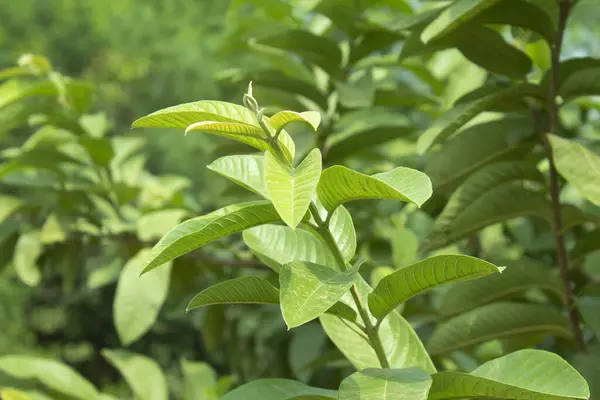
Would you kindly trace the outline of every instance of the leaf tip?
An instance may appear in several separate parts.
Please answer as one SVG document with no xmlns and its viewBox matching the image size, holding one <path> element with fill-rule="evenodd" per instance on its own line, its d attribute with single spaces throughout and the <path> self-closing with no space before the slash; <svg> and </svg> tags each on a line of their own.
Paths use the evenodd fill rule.
<svg viewBox="0 0 600 400">
<path fill-rule="evenodd" d="M 507 268 L 504 266 L 497 266 L 498 272 L 501 273 Z"/>
</svg>

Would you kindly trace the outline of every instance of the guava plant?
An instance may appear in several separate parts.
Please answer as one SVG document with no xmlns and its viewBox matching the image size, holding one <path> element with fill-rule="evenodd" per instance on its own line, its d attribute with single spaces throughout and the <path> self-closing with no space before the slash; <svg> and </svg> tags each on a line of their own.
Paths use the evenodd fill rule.
<svg viewBox="0 0 600 400">
<path fill-rule="evenodd" d="M 263 200 L 243 202 L 185 221 L 164 235 L 148 255 L 142 274 L 149 273 L 163 264 L 225 236 L 240 232 L 249 248 L 279 276 L 276 281 L 251 274 L 222 282 L 203 290 L 190 301 L 188 310 L 216 304 L 279 304 L 283 318 L 290 330 L 318 318 L 327 335 L 358 371 L 344 379 L 337 391 L 311 387 L 301 382 L 282 379 L 255 380 L 230 392 L 223 399 L 399 399 L 444 399 L 474 397 L 517 399 L 533 397 L 548 399 L 589 399 L 589 387 L 576 370 L 556 354 L 539 350 L 521 350 L 485 363 L 470 373 L 449 371 L 439 372 L 418 336 L 396 309 L 409 299 L 437 285 L 474 279 L 501 272 L 503 268 L 474 257 L 462 255 L 436 255 L 386 275 L 373 289 L 360 275 L 361 260 L 355 258 L 356 236 L 351 215 L 344 207 L 345 203 L 367 199 L 399 200 L 421 206 L 432 194 L 431 182 L 424 173 L 410 168 L 399 167 L 369 176 L 337 164 L 323 170 L 321 153 L 318 147 L 301 156 L 296 155 L 294 141 L 285 129 L 288 124 L 301 122 L 317 130 L 321 118 L 318 112 L 281 111 L 268 117 L 253 96 L 251 84 L 241 106 L 219 101 L 202 101 L 174 106 L 156 112 L 135 121 L 133 127 L 164 127 L 185 129 L 185 133 L 204 132 L 236 140 L 259 150 L 261 154 L 225 156 L 214 161 L 208 168 L 261 196 Z M 456 329 L 469 330 L 467 322 Z"/>
</svg>

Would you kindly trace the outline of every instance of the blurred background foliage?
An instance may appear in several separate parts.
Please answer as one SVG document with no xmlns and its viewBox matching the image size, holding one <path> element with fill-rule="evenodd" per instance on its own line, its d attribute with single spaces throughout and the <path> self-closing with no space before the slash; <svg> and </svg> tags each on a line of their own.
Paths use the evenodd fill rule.
<svg viewBox="0 0 600 400">
<path fill-rule="evenodd" d="M 51 61 L 53 74 L 31 74 L 31 82 L 52 82 L 48 90 L 7 104 L 20 87 L 0 86 L 0 145 L 3 165 L 25 165 L 24 174 L 5 176 L 0 184 L 0 354 L 28 354 L 60 359 L 119 399 L 131 394 L 101 349 L 123 347 L 123 333 L 116 333 L 113 308 L 121 269 L 139 250 L 149 246 L 178 221 L 249 197 L 204 167 L 221 155 L 241 149 L 215 137 L 164 130 L 130 131 L 132 120 L 166 106 L 203 99 L 217 99 L 239 103 L 249 80 L 255 81 L 255 96 L 270 112 L 282 109 L 319 109 L 325 119 L 319 136 L 300 129 L 291 132 L 301 152 L 316 144 L 327 150 L 327 163 L 344 163 L 369 174 L 399 164 L 443 175 L 445 166 L 432 163 L 416 152 L 416 137 L 460 98 L 487 82 L 504 79 L 471 62 L 452 49 L 396 62 L 408 33 L 396 26 L 409 25 L 410 15 L 439 6 L 439 1 L 345 0 L 103 0 L 0 0 L 0 69 L 14 67 L 23 53 L 41 54 Z M 315 323 L 287 333 L 277 307 L 212 307 L 185 314 L 185 306 L 193 294 L 212 283 L 250 272 L 264 274 L 264 268 L 237 236 L 196 252 L 195 256 L 178 259 L 152 293 L 165 292 L 166 300 L 155 323 L 126 343 L 128 350 L 153 358 L 163 370 L 174 399 L 189 394 L 185 379 L 193 370 L 204 377 L 211 392 L 200 398 L 213 399 L 232 384 L 266 376 L 294 377 L 321 387 L 334 387 L 351 368 Z M 423 210 L 386 202 L 349 208 L 355 219 L 361 254 L 369 260 L 366 270 L 373 283 L 389 272 L 426 256 L 420 247 L 456 183 L 440 189 Z M 465 240 L 446 243 L 434 252 L 475 254 L 487 259 L 520 260 L 525 254 L 552 265 L 554 257 L 550 227 L 522 218 L 491 226 Z M 600 11 L 595 0 L 581 0 L 570 19 L 563 52 L 564 58 L 600 55 Z M 449 369 L 468 369 L 509 349 L 540 343 L 540 332 L 519 342 L 497 341 L 435 360 Z M 440 300 L 448 287 L 408 303 L 403 313 L 423 337 L 430 337 L 439 317 Z M 562 109 L 564 127 L 598 140 L 599 103 L 593 97 Z M 513 29 L 502 35 L 532 58 L 538 81 L 549 62 L 548 48 L 528 33 Z M 327 75 L 336 76 L 335 68 L 307 68 L 306 64 L 324 65 L 321 54 L 329 43 L 343 43 L 330 52 L 349 64 L 353 72 L 329 82 Z M 47 156 L 50 163 L 70 163 L 57 182 L 47 180 L 41 160 Z M 600 279 L 597 250 L 579 259 L 594 279 Z M 306 32 L 325 39 L 322 49 L 307 39 L 300 51 L 280 51 L 301 42 Z M 595 214 L 598 210 L 567 189 L 562 197 Z M 182 359 L 208 362 L 216 373 L 182 366 Z M 534 290 L 527 299 L 534 303 L 553 302 Z M 363 52 L 360 57 L 347 59 L 349 42 Z M 16 263 L 39 270 L 40 276 L 19 269 Z M 20 246 L 28 261 L 12 259 Z M 545 338 L 542 346 L 569 347 Z M 300 35 L 288 44 L 284 33 L 292 31 Z M 587 358 L 580 363 L 598 371 L 592 359 Z M 0 384 L 11 383 L 11 377 L 0 374 Z M 61 150 L 59 158 L 43 144 Z M 454 151 L 468 151 L 454 141 Z"/>
</svg>

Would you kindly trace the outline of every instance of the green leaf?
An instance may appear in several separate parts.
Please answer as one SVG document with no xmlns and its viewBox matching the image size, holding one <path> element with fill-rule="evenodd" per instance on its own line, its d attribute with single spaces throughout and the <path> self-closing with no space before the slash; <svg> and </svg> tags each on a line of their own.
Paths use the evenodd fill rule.
<svg viewBox="0 0 600 400">
<path fill-rule="evenodd" d="M 448 34 L 467 22 L 486 9 L 496 4 L 500 0 L 456 0 L 447 8 L 442 11 L 426 28 L 421 35 L 421 40 L 426 43 L 441 36 Z"/>
<path fill-rule="evenodd" d="M 269 122 L 271 126 L 276 132 L 282 129 L 288 124 L 294 122 L 303 122 L 307 124 L 312 127 L 315 131 L 317 130 L 321 121 L 321 116 L 319 112 L 313 111 L 308 111 L 299 113 L 297 112 L 285 110 L 277 113 L 271 117 Z"/>
<path fill-rule="evenodd" d="M 558 95 L 567 100 L 583 96 L 592 96 L 600 94 L 600 86 L 598 78 L 600 71 L 600 59 L 588 58 L 576 58 L 563 61 L 560 64 L 557 89 Z M 544 91 L 549 97 L 552 78 L 550 71 L 547 71 L 540 84 Z"/>
<path fill-rule="evenodd" d="M 252 112 L 245 107 L 230 103 L 219 101 L 199 101 L 197 102 L 187 103 L 174 106 L 163 109 L 136 120 L 131 127 L 135 128 L 146 127 L 171 128 L 178 128 L 185 129 L 189 126 L 195 123 L 205 121 L 221 122 L 240 123 L 253 126 L 258 126 L 256 118 Z"/>
<path fill-rule="evenodd" d="M 344 206 L 338 206 L 332 214 L 329 224 L 329 229 L 345 261 L 348 262 L 352 259 L 356 252 L 357 244 L 356 233 L 351 215 Z M 327 265 L 335 265 L 335 261 L 333 264 L 324 264 Z"/>
<path fill-rule="evenodd" d="M 317 190 L 319 199 L 328 211 L 333 211 L 339 205 L 349 201 L 365 199 L 394 199 L 409 202 L 421 206 L 432 194 L 431 182 L 427 176 L 421 172 L 410 168 L 398 167 L 387 172 L 375 174 L 371 176 L 366 175 L 342 166 L 333 166 L 323 171 Z"/>
<path fill-rule="evenodd" d="M 137 237 L 142 241 L 147 242 L 160 238 L 181 221 L 188 213 L 186 210 L 180 209 L 166 209 L 155 211 L 142 215 L 136 222 Z"/>
<path fill-rule="evenodd" d="M 590 394 L 588 386 L 584 379 L 575 369 L 559 356 L 550 352 L 540 350 L 524 349 L 487 362 L 480 366 L 469 374 L 460 372 L 441 372 L 433 375 L 433 383 L 428 397 L 433 400 L 440 399 L 469 398 L 490 397 L 508 399 L 540 398 L 546 400 L 589 399 Z"/>
<path fill-rule="evenodd" d="M 431 373 L 436 371 L 434 366 L 421 341 L 409 323 L 396 311 L 392 311 L 381 323 L 378 332 L 385 353 L 391 368 L 400 368 L 417 367 Z M 348 323 L 328 314 L 320 316 L 320 321 L 328 336 L 338 348 L 354 366 L 358 370 L 369 368 L 380 368 L 381 366 L 374 351 L 366 339 L 364 333 Z M 367 298 L 372 289 L 363 279 L 359 278 L 356 283 L 362 303 L 366 304 Z M 348 292 L 341 301 L 355 309 L 354 301 Z"/>
<path fill-rule="evenodd" d="M 36 231 L 21 234 L 18 239 L 15 248 L 13 258 L 13 262 L 17 275 L 22 282 L 29 286 L 37 286 L 40 282 L 42 278 L 42 275 L 36 264 L 38 258 L 43 251 L 43 246 L 40 239 L 40 232 Z"/>
<path fill-rule="evenodd" d="M 40 240 L 42 244 L 48 244 L 60 242 L 64 241 L 66 237 L 65 227 L 63 227 L 59 218 L 56 213 L 51 213 L 47 218 L 44 224 L 40 233 Z"/>
<path fill-rule="evenodd" d="M 514 261 L 505 261 L 506 269 L 499 275 L 494 274 L 480 279 L 476 281 L 459 283 L 451 287 L 448 291 L 444 293 L 440 301 L 440 314 L 447 316 L 454 315 L 468 311 L 503 298 L 507 298 L 519 293 L 532 289 L 538 289 L 551 292 L 561 300 L 563 295 L 563 289 L 561 281 L 552 272 L 550 268 L 530 260 L 523 259 Z"/>
<path fill-rule="evenodd" d="M 270 379 L 258 379 L 245 384 L 231 391 L 221 398 L 221 400 L 288 400 L 296 398 L 303 398 L 300 396 L 307 396 L 306 399 L 336 398 L 336 391 L 312 387 L 298 381 L 283 379 L 272 378 Z"/>
<path fill-rule="evenodd" d="M 8 388 L 4 388 L 0 389 L 0 398 L 6 400 L 32 400 L 32 398 L 26 393 L 22 391 L 14 389 Z"/>
<path fill-rule="evenodd" d="M 0 223 L 4 221 L 8 217 L 20 208 L 24 204 L 19 198 L 11 196 L 0 195 Z"/>
<path fill-rule="evenodd" d="M 598 338 L 600 338 L 600 283 L 591 283 L 583 290 L 575 300 L 578 309 L 585 323 L 589 326 L 596 336 Z"/>
<path fill-rule="evenodd" d="M 548 135 L 553 151 L 553 158 L 558 171 L 570 184 L 574 186 L 583 197 L 596 205 L 600 205 L 600 157 L 591 151 L 585 148 L 582 144 L 553 135 Z"/>
<path fill-rule="evenodd" d="M 266 280 L 262 278 L 253 276 L 245 276 L 218 283 L 204 290 L 198 294 L 192 299 L 187 307 L 186 312 L 200 307 L 218 304 L 279 304 L 279 290 Z"/>
<path fill-rule="evenodd" d="M 443 323 L 436 328 L 427 345 L 430 354 L 435 355 L 447 354 L 453 351 L 471 346 L 491 340 L 511 337 L 516 335 L 535 334 L 541 334 L 571 338 L 571 332 L 566 326 L 565 318 L 560 311 L 552 307 L 544 305 L 504 302 L 499 302 L 484 306 L 458 316 Z"/>
<path fill-rule="evenodd" d="M 343 272 L 335 271 L 331 267 L 307 262 L 294 261 L 283 266 L 280 272 L 280 299 L 282 315 L 288 328 L 294 328 L 312 320 L 324 313 L 338 301 L 352 286 L 358 275 L 358 268 L 353 268 Z"/>
<path fill-rule="evenodd" d="M 439 151 L 431 154 L 424 171 L 431 179 L 436 193 L 453 189 L 472 173 L 487 165 L 495 162 L 511 160 L 522 160 L 533 145 L 532 141 L 525 141 L 518 140 L 532 134 L 534 129 L 531 118 L 517 117 L 513 117 L 475 125 L 464 130 L 444 144 Z M 470 151 L 465 151 L 466 147 Z"/>
<path fill-rule="evenodd" d="M 441 284 L 474 279 L 502 271 L 504 267 L 498 267 L 485 261 L 473 257 L 461 255 L 442 255 L 429 258 L 401 269 L 383 278 L 368 298 L 369 310 L 378 319 L 382 319 L 391 311 L 412 297 L 428 289 Z"/>
<path fill-rule="evenodd" d="M 394 369 L 381 369 L 369 368 L 355 373 L 344 379 L 339 387 L 338 399 L 349 400 L 389 400 L 404 399 L 425 400 L 427 399 L 432 380 L 428 373 L 418 368 Z"/>
<path fill-rule="evenodd" d="M 304 382 L 309 381 L 313 374 L 313 368 L 311 368 L 311 364 L 322 356 L 327 339 L 323 330 L 319 324 L 315 323 L 306 324 L 294 330 L 288 353 L 289 364 L 292 371 L 296 377 Z"/>
<path fill-rule="evenodd" d="M 537 96 L 538 92 L 535 86 L 528 84 L 522 84 L 505 89 L 496 91 L 488 95 L 468 103 L 464 103 L 457 105 L 434 122 L 432 126 L 425 131 L 418 139 L 417 150 L 421 153 L 426 152 L 430 147 L 458 131 L 463 126 L 479 114 L 493 107 L 497 104 L 521 99 L 527 96 Z"/>
<path fill-rule="evenodd" d="M 294 230 L 304 217 L 313 198 L 321 174 L 322 162 L 320 150 L 315 148 L 311 151 L 299 165 L 295 168 L 285 165 L 280 161 L 270 152 L 265 152 L 264 169 L 264 173 L 265 185 L 275 208 L 283 221 Z"/>
<path fill-rule="evenodd" d="M 168 400 L 168 390 L 165 377 L 158 364 L 153 360 L 147 357 L 134 353 L 123 350 L 115 350 L 103 349 L 102 354 L 121 374 L 134 393 L 136 399 L 143 400 Z"/>
<path fill-rule="evenodd" d="M 424 248 L 428 250 L 442 247 L 494 223 L 499 222 L 521 216 L 535 216 L 548 220 L 552 216 L 549 202 L 543 193 L 530 190 L 516 184 L 519 181 L 543 182 L 543 176 L 534 166 L 523 162 L 502 162 L 487 165 L 468 178 L 453 194 L 440 214 L 423 244 Z"/>
<path fill-rule="evenodd" d="M 136 341 L 141 337 L 152 327 L 167 296 L 171 266 L 169 262 L 166 267 L 149 274 L 140 275 L 145 261 L 151 252 L 150 248 L 144 248 L 126 263 L 120 275 L 114 299 L 113 309 L 114 323 L 121 342 L 125 347 Z"/>
<path fill-rule="evenodd" d="M 303 261 L 330 266 L 335 269 L 336 263 L 335 258 L 325 244 L 308 231 L 298 229 L 294 230 L 286 226 L 270 225 L 264 225 L 246 230 L 242 234 L 244 241 L 249 248 L 256 253 L 264 257 L 269 261 L 268 265 L 278 273 L 282 265 L 295 261 Z"/>
<path fill-rule="evenodd" d="M 20 379 L 34 379 L 51 389 L 77 399 L 85 400 L 96 399 L 99 395 L 95 387 L 72 368 L 62 363 L 53 360 L 30 356 L 12 355 L 7 355 L 0 358 L 0 371 Z"/>
<path fill-rule="evenodd" d="M 268 199 L 268 196 L 263 177 L 264 165 L 264 156 L 250 155 L 233 155 L 231 156 L 225 156 L 218 159 L 206 167 L 207 168 L 227 178 L 239 185 Z"/>
<path fill-rule="evenodd" d="M 375 93 L 375 86 L 374 86 L 372 73 L 369 71 L 359 78 L 349 82 L 342 82 L 336 83 L 336 88 L 339 94 L 340 103 L 345 107 L 350 108 L 370 108 L 373 104 Z"/>
<path fill-rule="evenodd" d="M 184 359 L 181 362 L 181 369 L 183 374 L 184 380 L 185 400 L 218 400 L 218 396 L 216 392 L 217 378 L 216 373 L 208 363 L 202 362 L 191 362 Z"/>
<path fill-rule="evenodd" d="M 206 215 L 188 220 L 169 231 L 154 247 L 143 270 L 143 273 L 150 271 L 164 263 L 189 252 L 219 238 L 256 226 L 278 221 L 279 217 L 272 205 L 267 200 L 241 203 L 223 208 Z"/>
<path fill-rule="evenodd" d="M 580 353 L 576 354 L 573 360 L 573 364 L 588 382 L 592 397 L 590 398 L 594 399 L 600 391 L 600 353 L 597 348 L 589 353 Z"/>
<path fill-rule="evenodd" d="M 218 283 L 204 290 L 195 296 L 188 305 L 186 312 L 201 307 L 220 304 L 280 304 L 280 291 L 268 281 L 262 278 L 253 276 L 246 276 L 233 279 Z M 345 318 L 352 321 L 356 319 L 356 313 L 352 309 L 345 305 L 340 303 L 329 307 L 326 312 Z"/>
<path fill-rule="evenodd" d="M 390 233 L 390 238 L 392 249 L 392 258 L 394 265 L 397 269 L 406 267 L 415 261 L 419 248 L 419 240 L 415 233 L 408 229 Z"/>
</svg>

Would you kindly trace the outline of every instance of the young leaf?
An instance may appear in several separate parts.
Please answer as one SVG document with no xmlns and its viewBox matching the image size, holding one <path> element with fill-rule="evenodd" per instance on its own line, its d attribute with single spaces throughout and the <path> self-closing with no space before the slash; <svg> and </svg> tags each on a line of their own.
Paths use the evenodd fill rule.
<svg viewBox="0 0 600 400">
<path fill-rule="evenodd" d="M 426 400 L 432 383 L 432 380 L 428 373 L 418 368 L 394 369 L 380 369 L 370 368 L 354 373 L 343 380 L 339 388 L 338 399 L 351 400 L 390 400 L 403 399 Z"/>
<path fill-rule="evenodd" d="M 253 276 L 247 276 L 224 281 L 212 286 L 204 290 L 195 296 L 188 305 L 186 312 L 201 307 L 220 304 L 280 304 L 280 291 L 268 281 L 262 278 Z M 356 317 L 356 313 L 346 305 L 341 303 L 337 303 L 327 309 L 326 312 L 354 321 Z"/>
<path fill-rule="evenodd" d="M 272 378 L 270 379 L 258 379 L 245 384 L 229 392 L 222 397 L 221 400 L 290 400 L 295 398 L 316 399 L 333 399 L 337 398 L 335 391 L 312 387 L 298 381 L 283 379 Z"/>
<path fill-rule="evenodd" d="M 169 128 L 178 128 L 185 129 L 194 123 L 206 121 L 221 122 L 240 123 L 258 127 L 256 118 L 252 112 L 245 107 L 230 103 L 219 101 L 199 101 L 197 102 L 187 103 L 162 109 L 139 119 L 134 122 L 132 128 L 148 127 Z"/>
<path fill-rule="evenodd" d="M 458 105 L 454 107 L 433 123 L 434 124 L 419 137 L 417 145 L 417 149 L 420 153 L 424 153 L 432 146 L 442 140 L 458 131 L 464 125 L 480 113 L 492 108 L 495 104 L 518 100 L 527 96 L 539 97 L 539 93 L 538 88 L 530 84 L 523 84 L 501 90 L 495 91 L 488 95 L 471 102 Z"/>
<path fill-rule="evenodd" d="M 600 157 L 579 143 L 565 139 L 555 135 L 548 135 L 553 149 L 553 157 L 556 167 L 559 172 L 569 183 L 573 185 L 584 198 L 597 205 L 600 205 Z"/>
<path fill-rule="evenodd" d="M 165 300 L 168 292 L 170 272 L 170 263 L 165 267 L 150 274 L 140 275 L 144 263 L 151 251 L 149 248 L 144 248 L 127 262 L 120 275 L 114 299 L 113 309 L 114 323 L 121 343 L 126 346 L 136 341 L 150 329 L 156 320 L 161 307 Z"/>
<path fill-rule="evenodd" d="M 320 149 L 313 149 L 300 164 L 297 168 L 293 168 L 285 165 L 280 161 L 270 152 L 265 152 L 264 169 L 264 173 L 265 185 L 275 208 L 283 221 L 294 230 L 305 215 L 312 200 L 321 174 L 322 163 Z"/>
<path fill-rule="evenodd" d="M 409 323 L 396 311 L 392 311 L 381 323 L 378 332 L 385 353 L 391 368 L 400 368 L 417 367 L 433 374 L 436 370 L 421 341 Z M 359 370 L 367 368 L 380 368 L 381 366 L 375 353 L 363 333 L 344 321 L 329 315 L 321 315 L 320 321 L 328 336 L 349 361 Z M 356 283 L 361 300 L 365 305 L 368 295 L 373 290 L 360 276 Z M 354 307 L 352 296 L 348 292 L 341 301 Z"/>
<path fill-rule="evenodd" d="M 282 314 L 288 328 L 293 328 L 299 326 L 316 318 L 325 312 L 337 302 L 352 286 L 358 275 L 358 269 L 354 268 L 343 272 L 336 271 L 327 266 L 306 262 L 294 261 L 283 266 L 280 272 L 280 298 Z"/>
<path fill-rule="evenodd" d="M 207 168 L 227 178 L 239 185 L 249 190 L 258 194 L 268 200 L 268 196 L 263 177 L 264 165 L 264 156 L 248 155 L 233 155 L 231 156 L 225 156 L 218 159 L 206 167 Z"/>
<path fill-rule="evenodd" d="M 64 394 L 77 399 L 84 400 L 96 399 L 99 395 L 95 387 L 72 368 L 58 361 L 30 356 L 16 355 L 7 355 L 0 358 L 0 371 L 8 375 L 21 379 L 35 379 L 54 391 Z"/>
<path fill-rule="evenodd" d="M 566 320 L 560 311 L 552 307 L 544 305 L 504 302 L 497 302 L 474 310 L 458 316 L 443 323 L 436 328 L 427 345 L 430 354 L 435 355 L 447 354 L 453 351 L 471 346 L 491 340 L 505 338 L 517 335 L 532 334 L 543 334 L 571 338 L 572 334 L 566 326 Z"/>
<path fill-rule="evenodd" d="M 279 217 L 272 205 L 267 201 L 258 201 L 241 203 L 223 208 L 206 215 L 188 220 L 177 226 L 167 233 L 153 248 L 144 268 L 143 273 L 150 271 L 164 263 L 180 256 L 222 237 L 256 226 L 278 221 Z"/>
<path fill-rule="evenodd" d="M 334 269 L 336 265 L 335 259 L 325 244 L 308 231 L 298 229 L 294 230 L 286 226 L 270 225 L 263 225 L 252 229 L 244 230 L 243 235 L 244 242 L 251 250 L 269 260 L 268 265 L 278 272 L 282 265 L 295 261 L 304 261 L 329 266 Z"/>
<path fill-rule="evenodd" d="M 104 349 L 102 352 L 103 357 L 113 365 L 123 376 L 135 395 L 136 399 L 143 400 L 168 400 L 168 390 L 165 377 L 158 364 L 153 360 L 145 356 L 123 350 L 114 350 Z"/>
<path fill-rule="evenodd" d="M 368 298 L 369 310 L 378 319 L 382 319 L 391 311 L 412 297 L 432 287 L 445 283 L 474 279 L 501 271 L 505 268 L 496 266 L 485 261 L 473 257 L 461 255 L 441 255 L 429 258 L 401 269 L 383 278 Z"/>
<path fill-rule="evenodd" d="M 317 130 L 321 120 L 321 116 L 319 112 L 313 111 L 308 111 L 300 113 L 288 110 L 279 112 L 271 117 L 269 121 L 271 126 L 276 132 L 281 130 L 288 124 L 294 122 L 303 122 L 307 124 L 312 127 L 315 131 Z"/>
<path fill-rule="evenodd" d="M 445 316 L 454 315 L 465 312 L 503 298 L 507 298 L 530 289 L 538 289 L 550 292 L 562 300 L 563 290 L 562 284 L 556 275 L 551 274 L 550 268 L 526 259 L 511 261 L 505 261 L 506 269 L 502 274 L 495 274 L 473 281 L 465 282 L 454 285 L 443 295 L 440 301 L 440 313 Z"/>
<path fill-rule="evenodd" d="M 319 199 L 327 210 L 331 212 L 339 205 L 349 201 L 365 199 L 395 199 L 413 203 L 420 206 L 432 195 L 431 183 L 428 177 L 421 172 L 410 168 L 399 167 L 383 173 L 379 173 L 371 176 L 365 175 L 342 166 L 334 166 L 323 171 L 317 190 Z"/>
<path fill-rule="evenodd" d="M 36 286 L 41 282 L 42 275 L 36 264 L 38 258 L 41 254 L 43 250 L 43 246 L 40 239 L 40 232 L 36 231 L 33 231 L 20 235 L 15 246 L 13 261 L 14 267 L 18 277 L 24 283 L 29 286 Z"/>
<path fill-rule="evenodd" d="M 501 0 L 456 0 L 448 7 L 441 12 L 424 30 L 421 35 L 421 40 L 426 43 L 434 39 L 447 34 L 451 32 L 467 22 L 483 11 L 499 2 Z"/>
<path fill-rule="evenodd" d="M 487 362 L 477 368 L 469 374 L 460 372 L 441 372 L 433 375 L 433 382 L 428 397 L 433 400 L 443 399 L 491 397 L 516 400 L 526 398 L 537 398 L 551 400 L 588 399 L 590 395 L 588 386 L 584 378 L 570 365 L 558 355 L 542 350 L 524 349 Z"/>
</svg>

